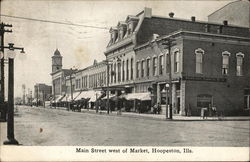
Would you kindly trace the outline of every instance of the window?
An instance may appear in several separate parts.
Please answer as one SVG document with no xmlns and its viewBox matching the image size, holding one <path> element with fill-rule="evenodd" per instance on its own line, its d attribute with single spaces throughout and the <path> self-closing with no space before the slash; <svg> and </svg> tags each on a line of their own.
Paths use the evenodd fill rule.
<svg viewBox="0 0 250 162">
<path fill-rule="evenodd" d="M 122 81 L 126 80 L 125 79 L 125 61 L 122 61 Z"/>
<path fill-rule="evenodd" d="M 169 68 L 170 70 L 169 63 L 170 63 L 169 60 L 169 53 L 167 51 L 166 56 L 166 73 L 169 73 Z"/>
<path fill-rule="evenodd" d="M 196 58 L 196 73 L 198 73 L 202 74 L 203 72 L 203 67 L 202 69 L 203 65 L 203 58 L 204 50 L 203 50 L 199 48 L 195 50 Z"/>
<path fill-rule="evenodd" d="M 156 76 L 157 74 L 157 57 L 154 57 L 153 60 L 153 76 Z"/>
<path fill-rule="evenodd" d="M 114 83 L 116 83 L 116 63 L 114 63 L 113 67 L 114 65 L 114 69 L 113 76 L 114 78 Z"/>
<path fill-rule="evenodd" d="M 174 52 L 174 72 L 179 72 L 180 70 L 180 66 L 179 68 L 180 64 L 180 60 L 179 56 L 180 58 L 180 53 L 178 49 L 177 48 Z"/>
<path fill-rule="evenodd" d="M 121 63 L 119 63 L 121 62 L 117 63 L 118 71 L 118 82 L 122 81 L 121 80 Z"/>
<path fill-rule="evenodd" d="M 163 66 L 164 62 L 163 55 L 162 55 L 160 56 L 159 57 L 159 75 L 162 75 L 163 73 L 164 67 Z"/>
<path fill-rule="evenodd" d="M 141 76 L 143 79 L 144 75 L 145 61 L 143 59 L 141 62 Z"/>
<path fill-rule="evenodd" d="M 129 80 L 129 60 L 126 60 L 126 79 Z"/>
<path fill-rule="evenodd" d="M 243 62 L 244 54 L 240 52 L 241 53 L 237 53 L 236 56 L 237 61 L 236 70 L 236 75 L 238 76 L 242 76 L 243 74 Z"/>
<path fill-rule="evenodd" d="M 111 64 L 109 70 L 110 68 L 110 74 L 109 72 L 110 78 L 110 83 L 113 83 L 113 64 Z"/>
<path fill-rule="evenodd" d="M 150 72 L 150 59 L 148 58 L 146 63 L 147 73 L 146 71 L 147 74 L 145 75 L 149 76 Z"/>
<path fill-rule="evenodd" d="M 229 59 L 230 53 L 226 51 L 222 53 L 222 74 L 224 75 L 228 75 L 229 65 Z"/>
<path fill-rule="evenodd" d="M 244 108 L 249 109 L 250 107 L 250 88 L 246 89 L 244 91 Z"/>
<path fill-rule="evenodd" d="M 133 78 L 133 58 L 131 58 L 131 74 L 130 72 L 131 76 L 131 81 Z"/>
<path fill-rule="evenodd" d="M 139 61 L 137 61 L 136 64 L 136 78 L 139 78 Z"/>
</svg>

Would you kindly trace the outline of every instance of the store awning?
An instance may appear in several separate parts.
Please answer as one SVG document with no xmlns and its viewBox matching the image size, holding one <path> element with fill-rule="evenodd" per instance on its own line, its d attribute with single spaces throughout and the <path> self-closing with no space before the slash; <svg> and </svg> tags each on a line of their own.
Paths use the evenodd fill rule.
<svg viewBox="0 0 250 162">
<path fill-rule="evenodd" d="M 65 102 L 69 101 L 69 97 L 70 96 L 66 95 L 59 101 L 64 102 Z"/>
<path fill-rule="evenodd" d="M 101 95 L 101 91 L 97 91 L 91 90 L 89 91 L 83 91 L 74 99 L 77 100 L 86 99 L 90 99 L 89 102 L 95 102 L 97 98 L 99 98 Z"/>
<path fill-rule="evenodd" d="M 61 95 L 57 97 L 55 101 L 56 103 L 59 102 L 60 102 L 60 101 L 64 96 Z"/>
<path fill-rule="evenodd" d="M 81 92 L 74 92 L 73 95 L 73 101 L 75 101 L 78 96 L 79 96 Z M 66 96 L 68 96 L 67 101 L 71 102 L 72 101 L 71 96 L 71 94 L 67 94 Z"/>
<path fill-rule="evenodd" d="M 151 100 L 151 97 L 149 96 L 151 96 L 149 92 L 144 92 L 146 93 L 131 93 L 124 95 L 124 98 L 127 100 L 135 100 L 136 99 L 145 101 L 146 100 Z"/>
<path fill-rule="evenodd" d="M 40 99 L 36 100 L 38 99 L 36 98 L 32 100 L 32 103 L 37 103 L 39 100 Z"/>
<path fill-rule="evenodd" d="M 109 95 L 109 99 L 113 98 L 117 95 L 114 94 L 110 94 L 112 95 Z M 107 100 L 107 94 L 106 96 L 101 99 L 106 100 Z"/>
</svg>

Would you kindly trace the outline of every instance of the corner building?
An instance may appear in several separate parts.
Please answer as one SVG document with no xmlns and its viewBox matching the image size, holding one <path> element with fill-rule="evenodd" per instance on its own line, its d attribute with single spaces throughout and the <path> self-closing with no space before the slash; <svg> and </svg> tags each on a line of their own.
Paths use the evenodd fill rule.
<svg viewBox="0 0 250 162">
<path fill-rule="evenodd" d="M 149 93 L 151 90 L 151 106 L 159 102 L 162 106 L 162 113 L 166 113 L 166 84 L 172 82 L 172 97 L 173 113 L 181 115 L 199 115 L 202 107 L 217 106 L 217 111 L 226 115 L 239 115 L 248 111 L 250 103 L 250 76 L 249 67 L 250 35 L 249 28 L 231 26 L 225 21 L 218 24 L 198 21 L 193 17 L 189 20 L 178 19 L 174 18 L 172 12 L 169 17 L 153 16 L 150 8 L 145 8 L 143 11 L 135 16 L 128 16 L 124 22 L 119 22 L 117 26 L 110 29 L 111 39 L 107 47 L 105 54 L 110 64 L 110 87 L 117 93 L 123 89 L 126 93 Z M 173 40 L 170 50 L 164 45 L 169 39 Z M 170 69 L 172 74 L 170 81 L 169 76 Z M 171 61 L 167 60 L 170 52 Z"/>
</svg>

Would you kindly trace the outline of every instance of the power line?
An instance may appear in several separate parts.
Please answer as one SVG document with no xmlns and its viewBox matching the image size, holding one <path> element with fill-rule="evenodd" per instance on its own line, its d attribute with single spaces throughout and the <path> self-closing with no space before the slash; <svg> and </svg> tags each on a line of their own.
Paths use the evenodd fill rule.
<svg viewBox="0 0 250 162">
<path fill-rule="evenodd" d="M 5 17 L 13 18 L 18 19 L 33 21 L 35 21 L 47 23 L 59 24 L 63 25 L 67 25 L 76 26 L 85 27 L 99 29 L 109 30 L 109 28 L 105 27 L 94 26 L 88 25 L 77 24 L 64 22 L 54 21 L 46 20 L 31 18 L 16 16 L 7 15 L 3 14 L 0 14 L 0 16 Z"/>
</svg>

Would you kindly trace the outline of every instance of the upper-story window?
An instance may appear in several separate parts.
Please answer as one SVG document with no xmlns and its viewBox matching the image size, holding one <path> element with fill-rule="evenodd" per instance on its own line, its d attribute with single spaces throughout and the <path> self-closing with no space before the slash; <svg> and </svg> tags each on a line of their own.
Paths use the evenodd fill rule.
<svg viewBox="0 0 250 162">
<path fill-rule="evenodd" d="M 113 74 L 114 79 L 114 83 L 116 83 L 116 63 L 114 63 L 113 67 L 114 65 L 114 74 L 113 72 L 114 76 Z"/>
<path fill-rule="evenodd" d="M 163 74 L 164 66 L 164 62 L 163 55 L 160 55 L 159 58 L 159 75 L 162 75 Z"/>
<path fill-rule="evenodd" d="M 153 76 L 156 76 L 157 74 L 157 57 L 154 57 L 153 60 Z"/>
<path fill-rule="evenodd" d="M 110 64 L 110 69 L 109 67 L 110 70 L 110 74 L 109 72 L 110 75 L 110 79 L 111 77 L 110 82 L 113 83 L 113 64 Z M 108 75 L 108 77 L 109 77 L 109 76 Z"/>
<path fill-rule="evenodd" d="M 202 74 L 203 72 L 203 67 L 202 69 L 203 65 L 203 58 L 204 50 L 203 50 L 200 48 L 199 48 L 195 50 L 196 60 L 196 73 L 198 73 Z"/>
<path fill-rule="evenodd" d="M 131 76 L 131 81 L 133 78 L 133 66 L 134 62 L 133 64 L 133 58 L 131 58 L 131 65 L 130 63 L 131 69 L 131 74 L 130 72 Z"/>
<path fill-rule="evenodd" d="M 180 53 L 179 49 L 175 49 L 174 52 L 174 72 L 180 72 Z"/>
<path fill-rule="evenodd" d="M 118 82 L 122 81 L 121 80 L 121 62 L 117 63 L 117 67 L 118 69 L 117 68 L 118 72 Z"/>
<path fill-rule="evenodd" d="M 228 75 L 229 67 L 229 59 L 230 53 L 228 51 L 224 51 L 223 53 L 222 51 L 222 74 L 224 75 Z"/>
<path fill-rule="evenodd" d="M 137 61 L 136 64 L 136 78 L 139 78 L 139 69 L 140 71 L 139 66 L 139 61 Z"/>
<path fill-rule="evenodd" d="M 146 64 L 146 76 L 149 76 L 150 74 L 150 58 L 148 58 Z"/>
<path fill-rule="evenodd" d="M 236 54 L 237 63 L 236 68 L 236 75 L 238 76 L 242 76 L 243 74 L 243 68 L 244 54 L 240 52 Z"/>
<path fill-rule="evenodd" d="M 129 80 L 129 60 L 126 60 L 126 80 Z"/>
<path fill-rule="evenodd" d="M 133 22 L 130 22 L 128 25 L 127 31 L 127 35 L 131 35 L 133 31 Z"/>
<path fill-rule="evenodd" d="M 122 81 L 126 80 L 125 79 L 125 61 L 122 61 Z"/>
<path fill-rule="evenodd" d="M 143 59 L 141 62 L 141 76 L 143 79 L 144 75 L 145 61 Z"/>
</svg>

